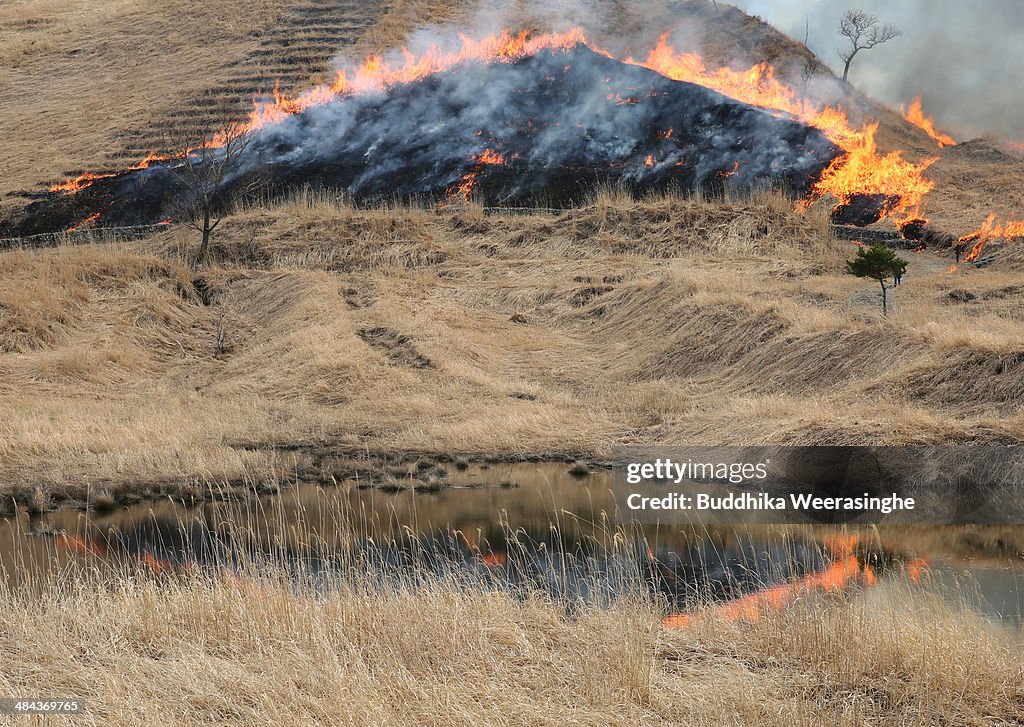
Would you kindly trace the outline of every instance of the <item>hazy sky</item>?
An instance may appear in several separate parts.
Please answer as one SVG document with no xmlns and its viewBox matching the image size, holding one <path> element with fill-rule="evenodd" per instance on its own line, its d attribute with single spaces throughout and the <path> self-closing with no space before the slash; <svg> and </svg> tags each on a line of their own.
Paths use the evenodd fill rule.
<svg viewBox="0 0 1024 727">
<path fill-rule="evenodd" d="M 809 22 L 809 45 L 821 60 L 841 74 L 842 64 L 836 53 L 843 41 L 838 32 L 839 19 L 847 8 L 860 8 L 900 27 L 905 35 L 857 56 L 851 69 L 850 81 L 870 95 L 896 107 L 922 94 L 926 113 L 935 117 L 938 124 L 962 140 L 991 131 L 1024 141 L 1024 0 L 729 0 L 748 13 L 759 16 L 792 37 L 802 41 Z"/>
</svg>

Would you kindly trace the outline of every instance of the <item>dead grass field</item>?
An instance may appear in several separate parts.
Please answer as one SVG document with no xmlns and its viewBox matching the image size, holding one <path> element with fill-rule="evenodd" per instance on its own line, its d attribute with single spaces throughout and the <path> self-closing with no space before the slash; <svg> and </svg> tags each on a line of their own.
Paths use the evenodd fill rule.
<svg viewBox="0 0 1024 727">
<path fill-rule="evenodd" d="M 911 263 L 904 285 L 892 292 L 893 313 L 882 319 L 877 286 L 841 273 L 855 246 L 830 238 L 823 210 L 798 213 L 779 195 L 723 203 L 665 196 L 640 202 L 603 192 L 587 207 L 563 214 L 487 214 L 478 206 L 441 212 L 411 207 L 361 209 L 304 195 L 276 206 L 239 211 L 218 230 L 213 265 L 196 272 L 188 264 L 195 242 L 184 229 L 167 231 L 142 242 L 8 252 L 0 258 L 0 407 L 12 414 L 0 421 L 0 483 L 20 499 L 84 496 L 85 488 L 136 489 L 200 480 L 257 480 L 304 473 L 309 464 L 295 450 L 516 457 L 524 455 L 603 457 L 615 443 L 888 443 L 1019 442 L 1024 369 L 1020 275 L 1014 267 L 947 271 L 951 261 L 930 253 L 906 253 Z"/>
<path fill-rule="evenodd" d="M 626 725 L 651 724 L 792 726 L 929 724 L 967 726 L 1020 723 L 1024 717 L 1021 655 L 992 636 L 983 622 L 933 596 L 895 584 L 844 601 L 812 598 L 752 625 L 709 618 L 686 630 L 660 629 L 657 610 L 643 600 L 627 599 L 609 609 L 582 609 L 567 617 L 563 606 L 540 596 L 523 600 L 444 583 L 431 587 L 380 591 L 349 584 L 314 595 L 267 576 L 245 584 L 194 578 L 55 586 L 40 597 L 0 590 L 0 693 L 34 694 L 43 675 L 52 694 L 86 696 L 89 715 L 74 719 L 82 725 L 287 725 L 298 724 L 395 725 Z"/>
<path fill-rule="evenodd" d="M 161 3 L 88 0 L 42 2 L 15 0 L 0 6 L 0 104 L 6 109 L 0 165 L 4 170 L 1 194 L 61 178 L 66 172 L 109 163 L 110 156 L 123 149 L 123 135 L 163 116 L 176 114 L 188 95 L 227 79 L 224 58 L 240 57 L 259 45 L 253 32 L 274 24 L 284 4 L 273 0 L 219 3 L 199 12 L 195 3 L 185 1 Z"/>
<path fill-rule="evenodd" d="M 320 198 L 237 212 L 220 232 L 212 268 L 191 270 L 187 232 L 172 230 L 141 242 L 4 253 L 0 258 L 0 407 L 0 492 L 45 508 L 53 498 L 80 498 L 94 489 L 157 492 L 199 481 L 240 481 L 318 474 L 303 451 L 603 457 L 614 443 L 734 442 L 853 443 L 1020 441 L 1023 378 L 1017 252 L 1007 248 L 994 268 L 946 272 L 951 261 L 913 253 L 907 283 L 895 293 L 895 314 L 881 321 L 875 289 L 840 272 L 852 245 L 830 239 L 823 209 L 802 216 L 778 195 L 727 204 L 669 197 L 639 203 L 605 192 L 587 208 L 559 215 L 485 214 L 477 205 L 440 214 L 416 207 L 357 210 Z M 213 93 L 218 114 L 248 106 L 255 84 L 282 75 L 296 88 L 321 79 L 340 38 L 354 55 L 400 44 L 419 23 L 466 20 L 473 6 L 432 0 L 399 0 L 368 13 L 344 2 L 310 5 L 304 1 L 246 6 L 169 5 L 11 2 L 0 8 L 0 39 L 5 41 L 0 97 L 13 111 L 2 158 L 8 191 L 123 157 L 172 122 L 202 123 Z M 939 184 L 929 201 L 935 224 L 957 233 L 975 228 L 992 208 L 1010 217 L 1024 205 L 1014 180 L 1024 159 L 984 140 L 946 150 L 932 170 Z M 802 60 L 801 48 L 757 20 L 695 0 L 686 4 L 708 63 Z M 668 23 L 680 10 L 655 2 L 639 8 L 608 1 L 587 29 L 601 43 Z M 886 110 L 851 92 L 850 113 L 882 118 L 881 142 L 918 159 L 936 153 L 927 137 Z M 541 27 L 525 10 L 513 18 L 524 27 Z"/>
</svg>

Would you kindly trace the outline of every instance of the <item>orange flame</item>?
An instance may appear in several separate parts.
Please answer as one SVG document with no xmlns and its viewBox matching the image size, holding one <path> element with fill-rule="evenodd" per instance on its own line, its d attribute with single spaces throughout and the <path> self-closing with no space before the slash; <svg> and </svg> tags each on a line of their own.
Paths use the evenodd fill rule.
<svg viewBox="0 0 1024 727">
<path fill-rule="evenodd" d="M 859 535 L 855 533 L 835 533 L 825 538 L 822 542 L 822 546 L 830 553 L 837 556 L 845 556 L 853 553 L 860 540 Z"/>
<path fill-rule="evenodd" d="M 919 96 L 914 99 L 908 110 L 901 106 L 901 113 L 906 120 L 923 131 L 936 142 L 939 147 L 955 146 L 958 143 L 952 137 L 937 130 L 932 119 L 923 113 L 922 98 Z"/>
<path fill-rule="evenodd" d="M 508 557 L 506 552 L 500 551 L 494 551 L 488 548 L 486 552 L 480 547 L 478 537 L 476 533 L 456 529 L 455 533 L 463 542 L 467 549 L 486 567 L 490 569 L 501 567 L 507 564 Z"/>
<path fill-rule="evenodd" d="M 96 174 L 86 172 L 78 177 L 54 185 L 49 188 L 49 191 L 54 192 L 74 193 L 93 184 L 97 180 L 109 178 L 116 176 L 114 173 Z"/>
<path fill-rule="evenodd" d="M 73 193 L 90 186 L 98 180 L 112 178 L 120 173 L 103 173 L 97 174 L 89 172 L 85 172 L 78 177 L 51 186 L 48 191 L 57 192 Z M 129 167 L 126 171 L 134 171 L 147 168 L 156 162 L 169 160 L 172 156 L 159 154 L 151 150 L 144 159 Z"/>
<path fill-rule="evenodd" d="M 484 566 L 491 569 L 503 566 L 507 564 L 507 554 L 503 552 L 492 552 L 482 553 L 480 556 L 481 561 Z"/>
<path fill-rule="evenodd" d="M 934 187 L 934 182 L 924 177 L 923 172 L 938 159 L 933 158 L 916 165 L 904 159 L 900 151 L 891 152 L 882 156 L 877 150 L 875 138 L 879 123 L 875 122 L 866 127 L 860 134 L 856 143 L 847 150 L 847 154 L 839 157 L 827 168 L 813 190 L 812 199 L 832 194 L 843 203 L 855 195 L 881 195 L 890 200 L 885 205 L 883 216 L 892 218 L 898 222 L 921 216 L 924 198 Z"/>
<path fill-rule="evenodd" d="M 796 92 L 776 78 L 774 68 L 766 63 L 758 64 L 745 71 L 737 71 L 727 68 L 708 70 L 700 56 L 693 53 L 679 53 L 669 44 L 667 32 L 643 62 L 628 58 L 624 62 L 645 67 L 669 78 L 701 85 L 741 102 L 795 117 L 819 129 L 841 148 L 848 150 L 858 140 L 860 133 L 851 127 L 844 112 L 839 108 L 818 108 L 805 99 L 801 99 Z"/>
<path fill-rule="evenodd" d="M 80 536 L 75 535 L 59 534 L 56 539 L 57 545 L 75 554 L 82 555 L 102 556 L 106 554 L 106 548 L 101 544 L 93 543 Z"/>
<path fill-rule="evenodd" d="M 151 571 L 158 574 L 169 571 L 173 569 L 173 564 L 168 560 L 161 558 L 157 558 L 148 552 L 144 552 L 141 556 L 140 561 Z"/>
<path fill-rule="evenodd" d="M 490 165 L 503 165 L 507 162 L 505 156 L 493 150 L 487 149 L 473 157 L 475 167 L 462 176 L 458 184 L 448 193 L 447 200 L 449 201 L 455 198 L 460 198 L 465 201 L 469 201 L 477 179 L 485 166 Z"/>
<path fill-rule="evenodd" d="M 101 213 L 97 212 L 92 214 L 75 224 L 67 228 L 66 232 L 72 232 L 91 225 L 100 219 Z"/>
<path fill-rule="evenodd" d="M 960 243 L 972 245 L 971 250 L 963 257 L 963 262 L 973 262 L 979 259 L 986 246 L 991 242 L 997 239 L 1008 239 L 1024 238 L 1024 221 L 1013 221 L 1000 223 L 996 214 L 991 213 L 981 228 L 960 238 Z"/>
<path fill-rule="evenodd" d="M 851 555 L 839 559 L 821 571 L 813 573 L 794 581 L 760 591 L 719 605 L 715 610 L 716 615 L 727 620 L 756 622 L 769 613 L 781 610 L 804 594 L 816 591 L 835 591 L 843 589 L 863 575 L 866 583 L 874 579 L 873 571 L 869 576 L 861 567 L 856 557 Z M 662 620 L 665 627 L 689 627 L 699 620 L 700 614 L 672 614 Z"/>
<path fill-rule="evenodd" d="M 506 162 L 505 156 L 493 150 L 488 149 L 475 157 L 475 161 L 479 164 L 484 165 L 504 165 Z"/>
<path fill-rule="evenodd" d="M 313 106 L 325 104 L 338 96 L 380 92 L 393 86 L 414 81 L 452 68 L 468 61 L 512 62 L 547 49 L 567 49 L 586 42 L 581 30 L 573 29 L 565 33 L 530 35 L 526 30 L 515 34 L 507 30 L 479 40 L 460 35 L 461 47 L 457 50 L 445 50 L 432 45 L 418 58 L 406 49 L 402 49 L 403 64 L 394 66 L 378 53 L 368 56 L 360 67 L 353 71 L 339 70 L 333 82 L 309 90 L 292 99 L 284 95 L 276 85 L 273 93 L 273 101 L 257 101 L 247 126 L 250 131 L 275 122 Z"/>
<path fill-rule="evenodd" d="M 104 544 L 93 542 L 77 535 L 62 534 L 57 536 L 56 543 L 59 547 L 77 555 L 103 557 L 110 555 L 110 551 Z M 196 571 L 196 564 L 189 562 L 177 564 L 168 559 L 155 556 L 148 551 L 130 554 L 150 571 L 157 574 L 171 572 L 192 573 Z"/>
<path fill-rule="evenodd" d="M 920 583 L 923 575 L 929 565 L 928 559 L 923 557 L 919 557 L 912 560 L 905 565 L 904 569 L 907 576 L 910 581 L 916 584 Z"/>
</svg>

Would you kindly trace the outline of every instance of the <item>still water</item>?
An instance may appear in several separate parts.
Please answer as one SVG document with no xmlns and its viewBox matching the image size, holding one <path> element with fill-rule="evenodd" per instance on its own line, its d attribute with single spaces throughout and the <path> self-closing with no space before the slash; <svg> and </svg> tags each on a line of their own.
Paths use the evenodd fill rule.
<svg viewBox="0 0 1024 727">
<path fill-rule="evenodd" d="M 467 578 L 489 586 L 527 592 L 539 590 L 571 602 L 608 602 L 628 588 L 645 588 L 662 601 L 667 613 L 684 613 L 708 599 L 746 613 L 745 599 L 783 591 L 795 583 L 884 590 L 885 582 L 928 582 L 971 604 L 1010 633 L 1020 632 L 1024 607 L 1018 591 L 1024 569 L 1024 528 L 910 527 L 859 530 L 818 527 L 622 527 L 611 521 L 611 474 L 600 470 L 583 477 L 572 476 L 564 463 L 519 463 L 451 469 L 446 478 L 453 486 L 434 492 L 385 492 L 354 480 L 330 485 L 299 484 L 279 494 L 189 505 L 169 498 L 100 513 L 66 509 L 37 516 L 21 515 L 0 521 L 0 576 L 10 585 L 29 585 L 57 572 L 64 577 L 135 567 L 138 572 L 165 575 L 189 571 L 251 572 L 253 564 L 270 563 L 315 584 L 329 584 L 341 569 L 357 569 L 370 581 L 407 583 L 435 578 Z"/>
</svg>

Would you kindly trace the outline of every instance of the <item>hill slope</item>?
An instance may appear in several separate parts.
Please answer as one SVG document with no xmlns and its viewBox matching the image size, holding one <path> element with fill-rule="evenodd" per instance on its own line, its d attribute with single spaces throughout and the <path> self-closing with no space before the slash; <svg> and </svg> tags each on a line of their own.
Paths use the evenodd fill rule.
<svg viewBox="0 0 1024 727">
<path fill-rule="evenodd" d="M 417 452 L 487 456 L 606 456 L 615 442 L 929 443 L 1020 440 L 1024 370 L 1019 274 L 966 270 L 952 277 L 931 253 L 912 254 L 905 284 L 892 294 L 894 315 L 880 319 L 877 286 L 840 274 L 851 244 L 831 240 L 822 213 L 795 214 L 782 197 L 727 203 L 666 198 L 643 202 L 604 196 L 582 210 L 561 214 L 486 216 L 472 208 L 441 215 L 418 209 L 355 210 L 326 201 L 303 201 L 235 215 L 217 239 L 215 266 L 197 273 L 181 262 L 195 244 L 187 232 L 171 230 L 142 243 L 8 253 L 0 256 L 0 407 L 13 414 L 0 425 L 0 482 L 23 497 L 35 487 L 73 496 L 87 485 L 130 491 L 203 479 L 263 481 L 287 471 L 323 476 L 315 462 L 296 450 L 335 454 Z"/>
</svg>

